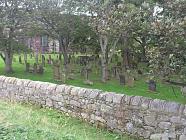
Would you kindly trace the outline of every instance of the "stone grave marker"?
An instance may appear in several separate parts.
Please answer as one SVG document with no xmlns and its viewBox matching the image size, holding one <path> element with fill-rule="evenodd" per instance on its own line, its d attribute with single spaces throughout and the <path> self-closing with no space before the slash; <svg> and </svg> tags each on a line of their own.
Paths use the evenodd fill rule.
<svg viewBox="0 0 186 140">
<path fill-rule="evenodd" d="M 45 68 L 45 57 L 46 56 L 42 55 L 42 64 Z"/>
<path fill-rule="evenodd" d="M 125 75 L 121 74 L 119 76 L 120 85 L 125 85 Z"/>
<path fill-rule="evenodd" d="M 132 77 L 128 77 L 127 82 L 127 86 L 132 87 L 134 86 L 134 78 Z"/>
<path fill-rule="evenodd" d="M 26 63 L 26 72 L 29 72 L 30 70 L 30 64 L 28 63 Z"/>
<path fill-rule="evenodd" d="M 88 80 L 89 80 L 89 75 L 92 70 L 90 66 L 86 66 L 85 69 L 85 79 Z"/>
<path fill-rule="evenodd" d="M 182 94 L 185 98 L 186 96 L 186 86 L 182 86 L 181 89 Z"/>
<path fill-rule="evenodd" d="M 22 59 L 20 55 L 19 58 L 19 63 L 22 64 Z"/>
<path fill-rule="evenodd" d="M 49 55 L 49 59 L 47 60 L 48 62 L 48 64 L 52 64 L 52 59 L 51 55 Z"/>
<path fill-rule="evenodd" d="M 61 68 L 60 61 L 55 61 L 53 64 L 53 76 L 54 80 L 59 81 L 61 82 L 62 80 L 62 73 Z"/>
<path fill-rule="evenodd" d="M 39 74 L 43 74 L 44 72 L 44 70 L 43 65 L 39 65 L 37 72 Z"/>
<path fill-rule="evenodd" d="M 33 68 L 33 72 L 36 73 L 37 73 L 37 65 L 38 64 L 34 63 Z"/>
<path fill-rule="evenodd" d="M 156 82 L 153 80 L 149 80 L 148 85 L 149 90 L 153 92 L 157 91 L 156 90 Z"/>
</svg>

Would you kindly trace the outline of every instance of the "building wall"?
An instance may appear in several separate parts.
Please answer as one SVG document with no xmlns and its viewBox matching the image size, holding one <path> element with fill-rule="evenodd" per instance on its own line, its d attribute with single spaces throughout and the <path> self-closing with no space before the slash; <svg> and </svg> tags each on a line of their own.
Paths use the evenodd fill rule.
<svg viewBox="0 0 186 140">
<path fill-rule="evenodd" d="M 23 80 L 19 79 L 0 76 L 0 99 L 14 101 L 25 102 L 29 102 L 41 105 L 45 107 L 49 107 L 54 108 L 94 124 L 107 128 L 107 129 L 121 133 L 126 133 L 147 139 L 158 140 L 186 140 L 186 105 L 155 99 L 151 99 L 143 97 L 135 96 L 129 96 L 121 94 L 112 93 L 108 92 L 104 92 L 100 90 L 96 90 L 77 87 L 65 85 L 59 85 L 43 82 L 34 81 L 28 80 Z"/>
<path fill-rule="evenodd" d="M 28 38 L 27 37 L 27 41 L 26 45 L 29 46 L 27 47 L 33 50 L 35 52 L 46 53 L 50 52 L 48 53 L 57 52 L 55 53 L 59 52 L 59 44 L 57 40 L 52 39 L 47 36 L 43 36 L 45 35 L 41 36 L 36 36 Z"/>
</svg>

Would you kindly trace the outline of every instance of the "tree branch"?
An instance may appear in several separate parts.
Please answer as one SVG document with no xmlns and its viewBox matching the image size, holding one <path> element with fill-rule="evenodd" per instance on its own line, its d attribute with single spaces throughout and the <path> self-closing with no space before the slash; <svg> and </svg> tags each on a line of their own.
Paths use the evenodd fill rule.
<svg viewBox="0 0 186 140">
<path fill-rule="evenodd" d="M 1 52 L 0 55 L 0 56 L 3 60 L 5 63 L 5 58 Z"/>
<path fill-rule="evenodd" d="M 134 37 L 134 40 L 140 44 L 141 46 L 142 42 L 141 41 Z"/>
<path fill-rule="evenodd" d="M 112 57 L 114 54 L 117 47 L 116 47 L 118 42 L 120 38 L 119 36 L 114 42 L 112 48 L 111 47 L 112 51 L 110 54 L 110 56 L 108 62 L 110 64 Z"/>
</svg>

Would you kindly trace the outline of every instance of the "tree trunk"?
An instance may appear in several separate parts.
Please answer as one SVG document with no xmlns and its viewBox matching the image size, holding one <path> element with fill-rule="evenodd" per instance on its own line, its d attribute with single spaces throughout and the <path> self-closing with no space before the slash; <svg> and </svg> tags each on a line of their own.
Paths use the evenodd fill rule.
<svg viewBox="0 0 186 140">
<path fill-rule="evenodd" d="M 116 52 L 116 48 L 118 48 L 116 46 L 120 38 L 118 37 L 114 42 L 112 46 L 112 53 L 111 51 L 110 56 L 108 60 L 108 64 L 110 64 L 113 56 Z"/>
<path fill-rule="evenodd" d="M 28 53 L 24 52 L 24 61 L 26 65 L 27 63 L 27 54 Z"/>
<path fill-rule="evenodd" d="M 59 60 L 62 61 L 62 55 L 60 51 L 59 56 Z"/>
<path fill-rule="evenodd" d="M 10 52 L 10 51 L 6 51 L 4 52 L 5 56 L 5 72 L 8 73 L 13 73 L 12 63 L 13 57 L 13 53 Z"/>
<path fill-rule="evenodd" d="M 146 52 L 146 48 L 145 50 L 146 45 L 146 41 L 145 37 L 143 37 L 141 38 L 142 42 L 141 44 L 142 50 L 142 62 L 146 62 L 147 61 Z"/>
<path fill-rule="evenodd" d="M 68 74 L 68 58 L 67 49 L 63 41 L 64 41 L 63 37 L 60 36 L 59 40 L 59 44 L 63 55 L 64 69 L 66 77 Z"/>
<path fill-rule="evenodd" d="M 102 82 L 106 82 L 108 79 L 108 62 L 107 51 L 108 39 L 106 35 L 101 35 L 100 38 L 100 44 L 102 53 L 101 56 L 101 61 L 102 75 Z"/>
<path fill-rule="evenodd" d="M 36 52 L 35 59 L 35 63 L 38 64 L 39 62 L 39 56 L 38 52 Z"/>
</svg>

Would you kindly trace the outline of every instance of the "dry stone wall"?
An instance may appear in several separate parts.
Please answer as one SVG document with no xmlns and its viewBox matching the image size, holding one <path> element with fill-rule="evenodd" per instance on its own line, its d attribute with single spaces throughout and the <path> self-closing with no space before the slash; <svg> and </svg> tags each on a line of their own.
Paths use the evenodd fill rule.
<svg viewBox="0 0 186 140">
<path fill-rule="evenodd" d="M 145 139 L 158 140 L 186 140 L 186 106 L 182 104 L 155 99 L 151 99 L 143 97 L 135 96 L 130 96 L 108 92 L 104 92 L 100 90 L 81 88 L 72 86 L 64 85 L 58 85 L 44 82 L 32 81 L 0 76 L 0 99 L 14 101 L 25 102 L 29 102 L 37 104 L 48 107 L 54 108 L 69 114 L 76 117 L 81 118 L 91 123 L 110 129 L 110 130 L 122 133 L 126 133 L 141 137 Z"/>
</svg>

